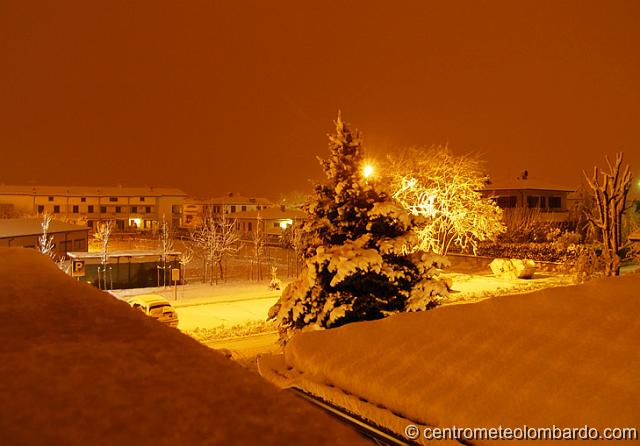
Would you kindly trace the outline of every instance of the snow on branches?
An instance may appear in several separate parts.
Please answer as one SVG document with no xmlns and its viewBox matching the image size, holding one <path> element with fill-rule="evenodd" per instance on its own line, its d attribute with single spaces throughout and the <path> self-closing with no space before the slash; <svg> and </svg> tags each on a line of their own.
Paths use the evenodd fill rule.
<svg viewBox="0 0 640 446">
<path fill-rule="evenodd" d="M 393 192 L 393 197 L 414 215 L 422 218 L 415 230 L 418 237 L 420 249 L 445 255 L 453 245 L 464 251 L 470 249 L 475 253 L 479 241 L 492 239 L 504 231 L 501 209 L 489 198 L 484 198 L 479 191 L 485 187 L 485 177 L 482 172 L 482 164 L 478 159 L 468 155 L 462 156 L 454 155 L 447 147 L 436 146 L 424 149 L 411 148 L 390 159 L 390 187 Z"/>
<path fill-rule="evenodd" d="M 284 343 L 295 331 L 335 327 L 354 321 L 377 319 L 397 311 L 428 309 L 436 305 L 439 299 L 449 293 L 447 284 L 437 279 L 438 269 L 444 266 L 444 260 L 438 256 L 415 252 L 416 237 L 413 231 L 414 217 L 384 192 L 379 191 L 362 174 L 364 155 L 358 131 L 352 132 L 338 115 L 335 135 L 329 135 L 330 157 L 321 162 L 328 181 L 315 187 L 315 194 L 305 206 L 309 215 L 301 230 L 305 244 L 304 267 L 299 277 L 285 289 L 277 304 L 270 310 L 269 317 L 276 320 Z"/>
<path fill-rule="evenodd" d="M 619 152 L 616 156 L 616 161 L 613 166 L 606 156 L 606 161 L 609 169 L 609 173 L 600 170 L 595 165 L 592 181 L 584 174 L 589 185 L 593 191 L 596 207 L 596 215 L 591 217 L 591 221 L 601 230 L 603 241 L 603 256 L 605 263 L 605 276 L 618 276 L 620 271 L 620 251 L 623 247 L 622 232 L 622 217 L 625 210 L 627 196 L 632 183 L 632 177 L 629 165 L 622 171 L 623 154 Z M 598 179 L 599 171 L 602 176 L 602 185 Z"/>
<path fill-rule="evenodd" d="M 55 249 L 55 245 L 53 239 L 53 235 L 49 234 L 49 229 L 52 217 L 47 213 L 43 213 L 43 220 L 41 224 L 42 229 L 42 233 L 38 239 L 38 248 L 41 253 L 49 257 L 54 261 L 56 256 Z"/>
</svg>

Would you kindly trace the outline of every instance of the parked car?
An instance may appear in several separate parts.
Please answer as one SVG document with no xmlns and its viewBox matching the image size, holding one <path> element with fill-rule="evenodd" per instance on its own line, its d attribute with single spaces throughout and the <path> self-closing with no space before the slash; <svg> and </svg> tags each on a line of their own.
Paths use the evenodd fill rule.
<svg viewBox="0 0 640 446">
<path fill-rule="evenodd" d="M 178 327 L 178 316 L 175 310 L 165 298 L 159 295 L 150 294 L 148 295 L 141 295 L 135 296 L 129 299 L 128 302 L 133 308 L 142 311 L 144 314 L 170 326 L 174 327 Z"/>
</svg>

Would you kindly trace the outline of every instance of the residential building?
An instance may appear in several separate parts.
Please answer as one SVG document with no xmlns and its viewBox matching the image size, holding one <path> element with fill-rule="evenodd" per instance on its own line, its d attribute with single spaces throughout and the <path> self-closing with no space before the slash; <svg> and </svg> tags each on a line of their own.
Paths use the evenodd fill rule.
<svg viewBox="0 0 640 446">
<path fill-rule="evenodd" d="M 115 229 L 117 231 L 154 230 L 162 220 L 163 216 L 176 227 L 181 223 L 183 203 L 187 195 L 179 189 L 144 187 L 82 187 L 60 186 L 14 186 L 0 185 L 0 205 L 24 215 L 39 215 L 45 213 L 51 214 L 56 219 L 85 224 L 92 229 L 97 221 L 115 220 Z"/>
<path fill-rule="evenodd" d="M 286 208 L 285 206 L 276 206 L 260 210 L 242 211 L 229 214 L 225 217 L 236 220 L 236 226 L 241 240 L 253 240 L 258 229 L 264 234 L 265 240 L 270 243 L 278 242 L 285 229 L 292 225 L 305 219 L 307 215 L 305 212 L 295 209 Z"/>
<path fill-rule="evenodd" d="M 39 239 L 43 232 L 42 223 L 44 219 L 32 218 L 12 218 L 10 219 L 0 219 L 0 246 L 7 247 L 13 247 L 38 248 Z M 88 227 L 55 220 L 51 219 L 47 233 L 53 237 L 53 244 L 56 257 L 61 258 L 66 257 L 68 251 L 88 252 Z"/>
<path fill-rule="evenodd" d="M 569 217 L 568 194 L 574 192 L 577 188 L 566 187 L 528 178 L 524 175 L 524 178 L 488 184 L 481 192 L 485 197 L 494 197 L 497 204 L 506 212 L 525 209 L 540 211 L 540 217 L 543 221 L 554 222 L 568 221 Z"/>
<path fill-rule="evenodd" d="M 215 218 L 219 218 L 224 214 L 249 211 L 258 211 L 274 206 L 273 202 L 265 198 L 253 197 L 248 197 L 233 192 L 224 196 L 205 199 L 189 199 L 184 202 L 182 213 L 183 213 L 183 219 L 181 227 L 186 228 L 193 228 L 201 225 L 205 216 L 210 215 Z"/>
</svg>

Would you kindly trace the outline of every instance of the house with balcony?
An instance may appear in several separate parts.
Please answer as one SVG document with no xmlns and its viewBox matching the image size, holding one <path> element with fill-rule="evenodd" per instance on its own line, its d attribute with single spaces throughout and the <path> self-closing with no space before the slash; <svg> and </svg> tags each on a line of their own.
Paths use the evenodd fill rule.
<svg viewBox="0 0 640 446">
<path fill-rule="evenodd" d="M 263 234 L 267 243 L 278 243 L 284 231 L 289 227 L 304 220 L 307 216 L 305 212 L 283 206 L 274 206 L 266 209 L 259 210 L 243 211 L 227 214 L 226 218 L 235 220 L 238 233 L 241 240 L 253 240 L 258 229 Z"/>
<path fill-rule="evenodd" d="M 215 197 L 206 199 L 188 199 L 184 202 L 182 211 L 183 217 L 181 227 L 187 229 L 196 227 L 202 225 L 205 216 L 211 216 L 214 218 L 221 218 L 223 214 L 230 214 L 240 212 L 260 211 L 273 206 L 275 204 L 266 198 L 245 196 L 237 193 L 231 192 L 224 196 Z"/>
<path fill-rule="evenodd" d="M 563 222 L 568 220 L 570 216 L 570 210 L 568 198 L 569 194 L 576 191 L 575 187 L 562 186 L 534 179 L 529 179 L 526 174 L 516 179 L 489 183 L 481 192 L 486 197 L 493 197 L 497 205 L 506 212 L 514 212 L 525 210 L 539 212 L 541 221 L 554 222 Z"/>
</svg>

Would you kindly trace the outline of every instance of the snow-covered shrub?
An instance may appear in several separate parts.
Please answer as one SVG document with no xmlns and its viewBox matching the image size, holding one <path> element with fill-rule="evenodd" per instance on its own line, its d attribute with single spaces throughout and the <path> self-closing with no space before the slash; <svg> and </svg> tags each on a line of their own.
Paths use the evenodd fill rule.
<svg viewBox="0 0 640 446">
<path fill-rule="evenodd" d="M 277 276 L 277 267 L 272 265 L 271 270 L 271 279 L 269 285 L 269 289 L 272 290 L 278 290 L 282 289 L 282 282 Z"/>
<path fill-rule="evenodd" d="M 336 135 L 330 135 L 330 158 L 321 162 L 329 182 L 315 186 L 315 195 L 305 207 L 309 215 L 302 229 L 306 243 L 303 269 L 298 279 L 287 286 L 279 300 L 269 312 L 269 318 L 275 319 L 284 341 L 296 331 L 334 327 L 350 322 L 382 318 L 392 312 L 432 308 L 448 291 L 447 284 L 437 279 L 438 269 L 445 266 L 444 259 L 438 256 L 413 251 L 418 239 L 412 231 L 415 220 L 411 214 L 365 179 L 362 174 L 363 153 L 358 132 L 352 133 L 339 117 L 336 123 Z"/>
</svg>

